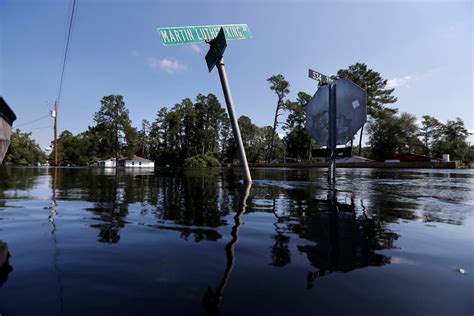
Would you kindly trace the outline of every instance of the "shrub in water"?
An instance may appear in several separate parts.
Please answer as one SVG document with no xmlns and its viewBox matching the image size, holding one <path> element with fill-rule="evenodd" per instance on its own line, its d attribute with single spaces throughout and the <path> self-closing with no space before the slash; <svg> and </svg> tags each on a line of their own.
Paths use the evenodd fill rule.
<svg viewBox="0 0 474 316">
<path fill-rule="evenodd" d="M 185 167 L 194 168 L 217 167 L 220 166 L 220 162 L 214 157 L 210 154 L 199 154 L 185 159 L 184 164 Z"/>
</svg>

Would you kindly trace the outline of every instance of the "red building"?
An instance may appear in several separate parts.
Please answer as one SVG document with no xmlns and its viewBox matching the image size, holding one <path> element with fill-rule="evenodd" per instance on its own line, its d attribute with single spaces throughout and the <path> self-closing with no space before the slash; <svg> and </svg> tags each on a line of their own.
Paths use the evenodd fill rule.
<svg viewBox="0 0 474 316">
<path fill-rule="evenodd" d="M 405 154 L 401 154 L 391 157 L 392 158 L 386 160 L 386 162 L 438 162 L 442 160 L 442 159 L 434 157 L 424 155 L 408 153 L 403 153 Z"/>
</svg>

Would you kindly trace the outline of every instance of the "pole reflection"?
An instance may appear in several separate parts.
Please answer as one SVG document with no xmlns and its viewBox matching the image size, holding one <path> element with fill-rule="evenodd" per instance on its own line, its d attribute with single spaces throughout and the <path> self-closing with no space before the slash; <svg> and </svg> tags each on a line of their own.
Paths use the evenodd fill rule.
<svg viewBox="0 0 474 316">
<path fill-rule="evenodd" d="M 59 254 L 60 256 L 59 248 L 57 245 L 57 240 L 56 233 L 57 231 L 56 218 L 58 215 L 57 206 L 56 191 L 58 175 L 58 167 L 54 167 L 52 174 L 52 189 L 51 202 L 49 208 L 50 212 L 47 220 L 51 223 L 51 229 L 50 233 L 52 238 L 53 246 L 53 266 L 56 276 L 57 287 L 58 291 L 59 309 L 59 314 L 63 316 L 63 291 L 62 272 L 59 267 L 58 262 Z"/>
<path fill-rule="evenodd" d="M 303 221 L 304 230 L 300 237 L 315 243 L 314 245 L 298 245 L 297 247 L 300 252 L 305 254 L 310 263 L 318 270 L 307 272 L 307 288 L 313 288 L 315 279 L 335 272 L 349 272 L 353 270 L 370 266 L 381 266 L 390 263 L 390 257 L 374 252 L 379 249 L 392 248 L 394 240 L 398 238 L 397 234 L 384 231 L 377 218 L 369 218 L 361 201 L 362 213 L 358 216 L 353 197 L 350 204 L 339 202 L 335 190 L 330 190 L 327 199 L 316 200 L 319 206 L 319 211 L 309 214 Z"/>
<path fill-rule="evenodd" d="M 229 279 L 235 263 L 235 247 L 239 239 L 239 230 L 242 223 L 241 216 L 245 213 L 247 205 L 247 200 L 249 196 L 251 188 L 251 183 L 244 183 L 238 206 L 237 211 L 234 217 L 234 224 L 231 230 L 231 239 L 225 247 L 226 259 L 226 267 L 222 278 L 215 292 L 209 286 L 203 298 L 203 304 L 207 314 L 210 315 L 219 315 L 219 305 L 223 297 L 224 291 Z"/>
</svg>

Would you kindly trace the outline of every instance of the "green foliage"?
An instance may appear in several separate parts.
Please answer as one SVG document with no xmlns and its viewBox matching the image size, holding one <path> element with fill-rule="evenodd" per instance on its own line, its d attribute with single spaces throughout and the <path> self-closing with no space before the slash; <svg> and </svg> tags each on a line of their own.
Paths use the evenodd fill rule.
<svg viewBox="0 0 474 316">
<path fill-rule="evenodd" d="M 424 154 L 429 155 L 433 155 L 433 144 L 438 143 L 441 136 L 443 132 L 443 124 L 437 119 L 428 115 L 423 115 L 422 127 L 420 129 L 420 134 L 424 146 L 423 150 Z"/>
<path fill-rule="evenodd" d="M 416 153 L 421 151 L 423 147 L 421 142 L 418 137 L 419 133 L 418 127 L 416 124 L 416 117 L 407 113 L 402 113 L 399 117 L 390 110 L 383 110 L 378 113 L 377 117 L 370 120 L 368 129 L 370 136 L 369 143 L 371 147 L 371 159 L 382 160 L 387 159 L 397 154 L 406 153 Z"/>
<path fill-rule="evenodd" d="M 370 116 L 374 117 L 381 111 L 388 108 L 384 106 L 397 102 L 397 98 L 392 95 L 394 89 L 386 89 L 387 81 L 381 77 L 380 73 L 368 68 L 366 64 L 362 63 L 357 63 L 350 66 L 346 69 L 341 69 L 337 72 L 337 76 L 343 78 L 347 78 L 349 79 L 367 91 L 367 111 Z M 396 112 L 396 110 L 390 110 Z"/>
<path fill-rule="evenodd" d="M 34 140 L 30 138 L 31 134 L 32 133 L 22 132 L 17 128 L 11 135 L 10 146 L 7 152 L 6 156 L 5 161 L 20 165 L 33 165 L 39 162 L 44 164 L 47 160 L 47 157 Z"/>
<path fill-rule="evenodd" d="M 268 161 L 270 161 L 274 158 L 275 140 L 276 130 L 278 126 L 278 118 L 281 114 L 280 111 L 285 109 L 286 101 L 285 103 L 285 98 L 290 91 L 289 89 L 290 83 L 286 80 L 285 80 L 284 76 L 280 74 L 274 75 L 267 79 L 267 81 L 270 85 L 270 89 L 276 93 L 277 97 L 277 104 L 274 117 L 273 132 L 272 131 L 268 151 Z"/>
<path fill-rule="evenodd" d="M 265 160 L 266 158 L 265 152 L 266 153 L 272 139 L 271 135 L 273 131 L 272 127 L 268 126 L 264 127 L 259 127 L 252 123 L 251 119 L 246 116 L 241 116 L 238 120 L 239 127 L 241 132 L 242 139 L 244 146 L 246 152 L 247 160 L 252 163 Z M 274 135 L 273 141 L 277 142 L 281 141 L 278 136 L 279 135 Z M 234 144 L 231 145 L 235 146 Z"/>
<path fill-rule="evenodd" d="M 469 149 L 466 141 L 469 134 L 467 129 L 465 128 L 463 120 L 459 118 L 453 121 L 449 120 L 444 124 L 434 117 L 428 115 L 424 115 L 420 132 L 424 147 L 423 149 L 425 154 L 433 155 L 437 157 L 442 157 L 443 154 L 450 154 L 452 160 L 464 160 L 468 158 L 469 154 Z"/>
<path fill-rule="evenodd" d="M 288 131 L 288 134 L 284 137 L 284 142 L 286 145 L 286 156 L 301 159 L 309 159 L 311 147 L 311 139 L 306 130 L 306 105 L 311 101 L 311 96 L 304 92 L 299 92 L 296 102 L 287 102 L 286 110 L 289 112 L 286 122 L 283 129 Z"/>
<path fill-rule="evenodd" d="M 58 157 L 60 165 L 67 166 L 67 165 L 78 166 L 84 166 L 88 165 L 93 158 L 91 149 L 92 145 L 90 137 L 87 133 L 82 133 L 76 136 L 75 136 L 70 132 L 66 130 L 61 133 L 58 138 Z"/>
<path fill-rule="evenodd" d="M 466 140 L 469 135 L 468 131 L 465 127 L 462 119 L 458 117 L 456 120 L 449 120 L 439 128 L 439 133 L 434 141 L 433 141 L 431 150 L 436 156 L 440 157 L 444 154 L 450 154 L 451 160 L 464 160 L 468 157 L 469 153 L 469 148 Z"/>
<path fill-rule="evenodd" d="M 98 144 L 97 152 L 100 157 L 105 158 L 114 157 L 119 158 L 122 156 L 131 156 L 137 151 L 138 145 L 138 135 L 136 129 L 131 126 L 131 122 L 128 111 L 121 95 L 109 95 L 102 98 L 101 103 L 101 107 L 99 111 L 95 113 L 94 118 L 96 125 L 94 129 L 95 139 Z"/>
<path fill-rule="evenodd" d="M 206 96 L 199 94 L 194 104 L 190 99 L 186 98 L 179 104 L 177 104 L 170 110 L 163 108 L 158 111 L 156 119 L 152 125 L 150 131 L 151 142 L 150 151 L 152 159 L 162 164 L 166 164 L 181 165 L 186 158 L 210 152 L 217 156 L 224 157 L 230 138 L 229 127 L 229 123 L 226 112 L 221 106 L 216 96 L 210 93 Z"/>
<path fill-rule="evenodd" d="M 152 126 L 148 120 L 142 120 L 142 125 L 141 129 L 138 133 L 137 137 L 138 141 L 138 146 L 137 150 L 135 154 L 138 156 L 148 159 L 150 159 L 151 155 L 152 139 L 150 136 Z"/>
<path fill-rule="evenodd" d="M 209 153 L 205 153 L 207 154 L 201 154 L 195 155 L 185 159 L 184 164 L 185 167 L 192 168 L 199 168 L 214 167 L 218 167 L 220 166 L 220 162 L 211 154 Z"/>
<path fill-rule="evenodd" d="M 473 161 L 474 163 L 474 145 L 471 145 L 468 150 L 468 153 L 466 158 L 464 159 L 467 161 L 472 163 Z"/>
</svg>

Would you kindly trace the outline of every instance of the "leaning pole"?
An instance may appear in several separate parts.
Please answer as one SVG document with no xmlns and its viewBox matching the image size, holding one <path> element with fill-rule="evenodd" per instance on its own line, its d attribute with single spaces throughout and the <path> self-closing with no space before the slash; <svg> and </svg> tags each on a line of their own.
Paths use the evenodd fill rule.
<svg viewBox="0 0 474 316">
<path fill-rule="evenodd" d="M 224 59 L 225 58 L 221 57 L 217 64 L 218 71 L 227 107 L 235 141 L 238 150 L 239 158 L 242 170 L 244 181 L 251 184 L 252 180 L 246 156 L 245 150 L 241 136 L 240 130 L 237 119 L 235 113 L 235 109 L 233 104 L 233 100 L 230 88 L 228 82 L 227 76 L 224 63 Z"/>
</svg>

